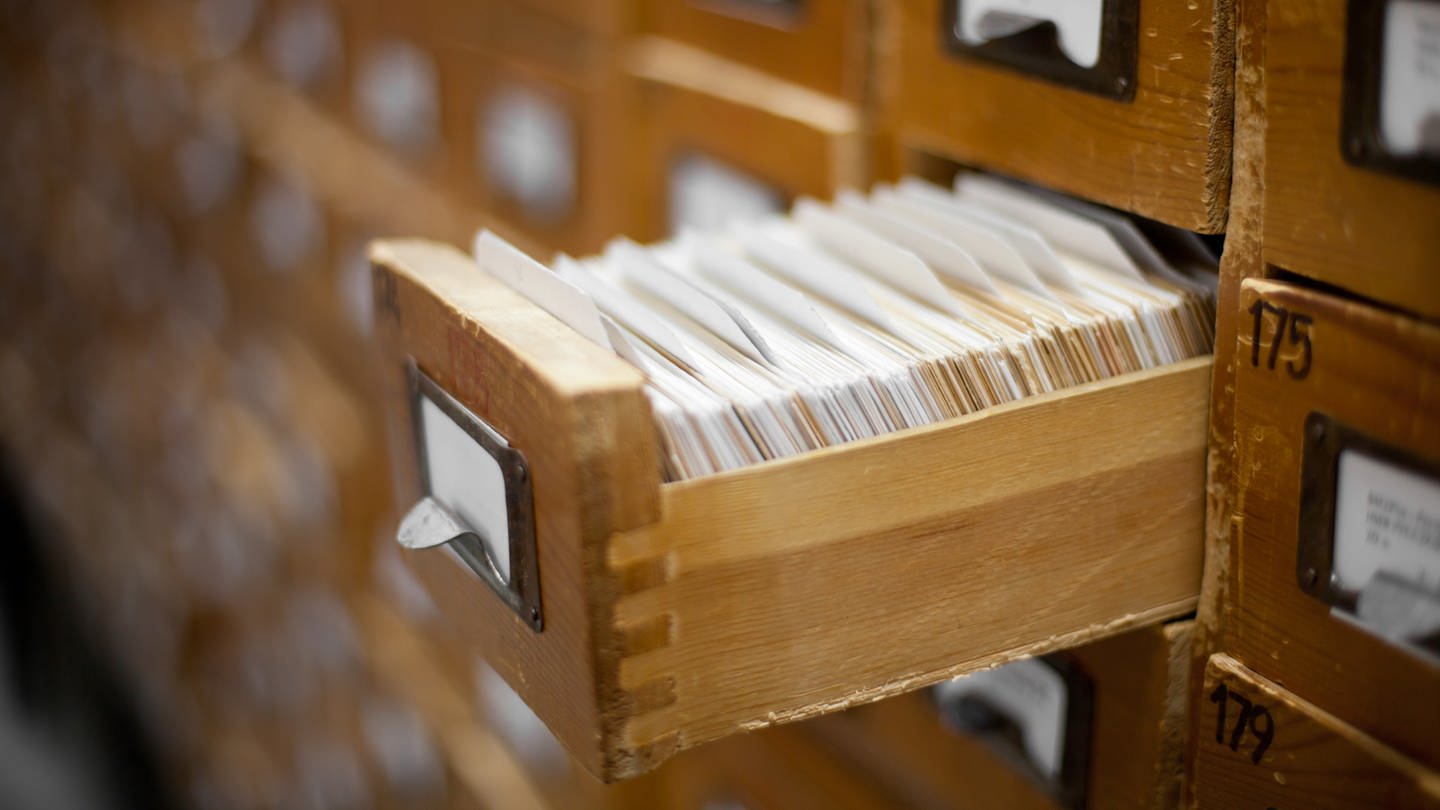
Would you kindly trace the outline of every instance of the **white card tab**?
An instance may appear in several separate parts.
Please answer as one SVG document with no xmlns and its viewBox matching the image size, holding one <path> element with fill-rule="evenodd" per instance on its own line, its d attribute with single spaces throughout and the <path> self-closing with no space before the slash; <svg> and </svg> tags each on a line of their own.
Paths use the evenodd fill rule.
<svg viewBox="0 0 1440 810">
<path fill-rule="evenodd" d="M 605 348 L 613 348 L 600 321 L 600 314 L 594 302 L 586 292 L 567 281 L 488 230 L 481 230 L 475 238 L 473 249 L 474 257 L 480 267 L 593 342 Z"/>
<path fill-rule="evenodd" d="M 959 316 L 960 310 L 951 294 L 918 256 L 893 242 L 867 229 L 865 225 L 833 213 L 812 199 L 803 199 L 796 205 L 793 215 L 796 222 L 834 255 L 847 257 L 856 265 L 895 288 L 940 311 Z"/>
<path fill-rule="evenodd" d="M 1111 271 L 1137 279 L 1144 277 L 1135 261 L 1104 226 L 1031 193 L 996 178 L 974 174 L 963 174 L 956 178 L 956 191 L 959 196 L 991 207 L 1014 218 L 1031 224 L 1046 235 L 1051 244 L 1060 249 L 1093 262 Z"/>
</svg>

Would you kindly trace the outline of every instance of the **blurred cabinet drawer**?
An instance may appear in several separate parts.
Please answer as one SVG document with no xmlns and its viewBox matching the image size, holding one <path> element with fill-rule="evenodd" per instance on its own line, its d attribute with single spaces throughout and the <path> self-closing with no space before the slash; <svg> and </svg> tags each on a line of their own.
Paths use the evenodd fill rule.
<svg viewBox="0 0 1440 810">
<path fill-rule="evenodd" d="M 662 769 L 664 798 L 661 806 L 675 810 L 789 810 L 793 808 L 832 808 L 836 810 L 877 810 L 899 806 L 895 797 L 862 772 L 857 772 L 816 744 L 801 729 L 791 726 L 736 736 L 679 757 Z"/>
<path fill-rule="evenodd" d="M 1440 328 L 1385 310 L 1285 283 L 1251 279 L 1242 284 L 1240 304 L 1246 314 L 1237 332 L 1235 397 L 1238 522 L 1222 649 L 1262 675 L 1430 767 L 1440 767 L 1440 743 L 1434 733 L 1440 718 L 1440 598 L 1436 589 L 1440 541 Z"/>
<path fill-rule="evenodd" d="M 1197 718 L 1198 728 L 1193 798 L 1197 807 L 1264 808 L 1440 808 L 1440 773 L 1426 769 L 1310 703 L 1249 670 L 1227 655 L 1214 655 L 1208 661 Z"/>
<path fill-rule="evenodd" d="M 897 0 L 894 4 L 896 39 L 888 49 L 890 98 L 884 124 L 900 147 L 917 149 L 1014 176 L 1187 229 L 1206 233 L 1224 230 L 1229 194 L 1232 103 L 1231 0 L 1174 3 L 1163 0 L 1107 0 L 1082 3 L 1029 4 L 989 0 Z M 1062 27 L 1044 17 L 1054 13 Z"/>
<path fill-rule="evenodd" d="M 451 249 L 404 241 L 374 247 L 377 324 L 388 345 L 379 362 L 392 380 L 388 400 L 402 502 L 418 503 L 424 491 L 411 421 L 429 412 L 422 399 L 488 437 L 506 483 L 500 520 L 512 520 L 504 586 L 460 563 L 443 547 L 404 553 L 447 616 L 586 766 L 609 780 L 643 772 L 683 749 L 744 730 L 812 716 L 909 691 L 956 675 L 1183 614 L 1196 604 L 1201 550 L 1208 357 L 1028 399 L 936 425 L 681 483 L 661 484 L 655 430 L 639 374 L 478 269 L 471 259 Z"/>
<path fill-rule="evenodd" d="M 945 685 L 861 707 L 816 721 L 815 729 L 859 766 L 875 773 L 912 806 L 961 808 L 1174 807 L 1178 801 L 1192 622 L 1188 620 L 1145 627 L 1038 659 L 1021 660 L 987 672 Z M 1032 671 L 1015 670 L 1022 663 Z"/>
<path fill-rule="evenodd" d="M 602 68 L 591 74 L 558 72 L 490 53 L 468 53 L 454 57 L 474 80 L 457 103 L 462 111 L 453 124 L 456 156 L 465 185 L 496 219 L 496 230 L 551 250 L 583 254 L 597 250 L 610 235 L 631 230 L 627 214 L 632 208 L 626 169 L 627 123 L 623 78 L 616 72 Z"/>
<path fill-rule="evenodd" d="M 659 238 L 676 233 L 683 227 L 716 227 L 728 219 L 784 212 L 798 196 L 809 195 L 830 199 L 839 188 L 863 186 L 867 179 L 862 143 L 862 116 L 858 107 L 756 74 L 743 66 L 668 40 L 651 39 L 638 41 L 627 60 L 636 84 L 636 119 L 647 134 L 636 142 L 636 168 L 641 186 L 641 238 Z"/>
<path fill-rule="evenodd" d="M 860 103 L 866 85 L 873 11 L 866 0 L 648 0 L 640 0 L 641 31 L 686 43 L 721 57 L 748 65 L 783 81 L 794 83 L 833 97 Z"/>
<path fill-rule="evenodd" d="M 1440 8 L 1429 2 L 1363 2 L 1282 0 L 1269 4 L 1260 65 L 1264 86 L 1263 254 L 1266 262 L 1432 318 L 1440 315 L 1440 277 L 1435 267 L 1440 247 L 1440 146 L 1424 130 L 1425 115 L 1436 116 L 1435 32 L 1440 24 Z"/>
</svg>

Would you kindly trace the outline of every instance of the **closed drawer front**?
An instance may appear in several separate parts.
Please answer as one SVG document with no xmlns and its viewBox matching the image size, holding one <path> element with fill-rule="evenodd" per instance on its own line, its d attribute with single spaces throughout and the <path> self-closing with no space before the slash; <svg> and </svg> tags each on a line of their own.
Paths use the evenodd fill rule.
<svg viewBox="0 0 1440 810">
<path fill-rule="evenodd" d="M 630 50 L 628 63 L 636 85 L 636 119 L 647 129 L 633 144 L 637 172 L 644 191 L 642 237 L 657 238 L 676 233 L 683 227 L 714 227 L 732 216 L 783 212 L 801 194 L 830 199 L 841 188 L 861 187 L 867 182 L 859 107 L 760 75 L 743 66 L 668 40 L 641 40 Z"/>
<path fill-rule="evenodd" d="M 639 4 L 643 31 L 684 42 L 724 58 L 740 62 L 783 81 L 794 83 L 831 96 L 857 102 L 862 100 L 869 60 L 870 12 L 868 0 L 778 0 L 720 0 L 716 2 L 669 2 L 665 0 L 644 0 Z"/>
<path fill-rule="evenodd" d="M 611 234 L 630 230 L 629 213 L 634 207 L 627 188 L 628 121 L 624 80 L 613 60 L 601 58 L 578 69 L 548 65 L 493 51 L 456 51 L 449 56 L 456 76 L 471 77 L 450 92 L 457 111 L 448 127 L 459 180 L 475 198 L 483 200 L 498 229 L 553 251 L 584 253 L 598 249 Z"/>
<path fill-rule="evenodd" d="M 1433 4 L 1389 2 L 1357 3 L 1284 1 L 1268 4 L 1265 39 L 1258 74 L 1264 86 L 1245 89 L 1245 94 L 1264 94 L 1264 258 L 1269 263 L 1429 317 L 1440 315 L 1440 276 L 1435 273 L 1435 258 L 1440 255 L 1440 184 L 1435 145 L 1406 144 L 1418 135 L 1427 109 L 1423 93 L 1433 94 L 1434 76 L 1416 81 L 1417 98 L 1388 94 L 1379 73 L 1362 71 L 1361 64 L 1378 68 L 1397 58 L 1402 61 L 1388 69 L 1400 77 L 1408 71 L 1425 71 L 1424 37 L 1432 36 L 1436 11 Z M 1388 41 L 1384 32 L 1390 15 L 1396 15 L 1393 34 Z M 1384 118 L 1398 118 L 1386 135 Z M 1414 114 L 1394 116 L 1397 108 Z"/>
<path fill-rule="evenodd" d="M 1029 180 L 1197 232 L 1223 231 L 1229 194 L 1232 71 L 1229 0 L 1175 3 L 1158 0 L 1107 0 L 1103 3 L 1048 4 L 1058 16 L 1073 18 L 1057 41 L 1044 25 L 1009 36 L 987 23 L 1013 4 L 967 0 L 905 0 L 895 3 L 897 39 L 889 50 L 894 93 L 887 115 L 890 133 L 902 148 L 918 149 Z M 1032 4 L 1024 14 L 1042 21 L 1046 4 Z"/>
<path fill-rule="evenodd" d="M 1253 672 L 1225 654 L 1209 659 L 1196 720 L 1198 724 L 1193 798 L 1197 807 L 1274 808 L 1351 808 L 1355 807 L 1440 808 L 1440 776 L 1371 738 L 1325 711 Z"/>
<path fill-rule="evenodd" d="M 1436 527 L 1440 456 L 1440 329 L 1402 315 L 1285 283 L 1250 279 L 1242 285 L 1240 304 L 1244 312 L 1236 350 L 1236 460 L 1239 512 L 1224 624 L 1229 630 L 1221 648 L 1261 674 L 1432 768 L 1440 764 L 1440 748 L 1432 731 L 1440 719 L 1440 664 L 1435 635 Z"/>
<path fill-rule="evenodd" d="M 916 807 L 1026 807 L 1049 808 L 1088 806 L 1174 807 L 1178 799 L 1192 621 L 1152 625 L 1027 663 L 1033 670 L 1002 675 L 1015 664 L 990 672 L 1000 682 L 974 685 L 977 691 L 934 689 L 872 704 L 820 720 L 815 727 L 827 742 L 862 767 L 872 771 Z M 1002 708 L 998 721 L 974 706 L 1000 705 L 1017 695 L 1025 695 L 1023 719 Z M 1061 747 L 1049 747 L 1050 729 L 1060 729 Z M 1037 689 L 1034 668 L 1046 678 Z M 986 698 L 993 689 L 1000 698 Z M 1031 750 L 1039 745 L 1040 759 Z"/>
<path fill-rule="evenodd" d="M 376 247 L 377 324 L 389 343 L 381 363 L 393 371 L 390 398 L 398 483 L 409 504 L 420 494 L 405 368 L 409 361 L 523 454 L 533 495 L 535 562 L 542 618 L 513 610 L 466 568 L 438 549 L 405 553 L 457 629 L 485 656 L 585 765 L 610 780 L 644 771 L 682 749 L 748 729 L 807 717 L 886 697 L 1027 654 L 1042 653 L 1184 613 L 1194 607 L 1199 579 L 1208 357 L 1020 401 L 933 426 L 685 482 L 661 484 L 655 431 L 639 374 L 479 270 L 456 251 L 414 242 Z"/>
</svg>

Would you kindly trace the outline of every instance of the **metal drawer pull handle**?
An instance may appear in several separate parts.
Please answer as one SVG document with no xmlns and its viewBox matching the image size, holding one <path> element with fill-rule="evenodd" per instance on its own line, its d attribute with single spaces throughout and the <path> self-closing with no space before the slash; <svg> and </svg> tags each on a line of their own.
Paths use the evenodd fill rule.
<svg viewBox="0 0 1440 810">
<path fill-rule="evenodd" d="M 412 553 L 441 548 L 490 587 L 516 614 L 537 632 L 543 628 L 531 484 L 525 456 L 509 445 L 505 437 L 413 365 L 409 366 L 417 466 L 421 496 L 400 522 L 396 537 L 398 544 Z"/>
</svg>

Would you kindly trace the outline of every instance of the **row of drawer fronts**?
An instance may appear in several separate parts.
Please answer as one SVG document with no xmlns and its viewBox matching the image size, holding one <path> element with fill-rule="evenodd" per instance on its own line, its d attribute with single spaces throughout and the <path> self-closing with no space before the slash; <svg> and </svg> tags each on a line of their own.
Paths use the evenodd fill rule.
<svg viewBox="0 0 1440 810">
<path fill-rule="evenodd" d="M 1235 382 L 1237 501 L 1231 599 L 1224 609 L 1221 647 L 1254 670 L 1431 767 L 1440 767 L 1440 748 L 1432 733 L 1440 708 L 1440 472 L 1440 402 L 1433 383 L 1440 374 L 1440 329 L 1401 314 L 1279 281 L 1248 280 L 1242 285 Z"/>
<path fill-rule="evenodd" d="M 1223 653 L 1211 657 L 1207 664 L 1196 717 L 1195 768 L 1191 793 L 1197 807 L 1292 807 L 1345 808 L 1367 806 L 1402 808 L 1440 808 L 1440 775 L 1380 742 L 1314 704 L 1254 672 Z"/>
<path fill-rule="evenodd" d="M 536 632 L 462 566 L 433 549 L 406 555 L 465 632 L 587 766 L 609 778 L 648 769 L 675 751 L 753 724 L 881 697 L 962 671 L 1187 611 L 1198 586 L 1207 358 L 986 412 L 974 418 L 705 480 L 660 487 L 653 432 L 637 374 L 482 273 L 459 252 L 420 245 L 384 244 L 377 248 L 377 323 L 393 347 L 382 363 L 397 370 L 390 410 L 398 445 L 397 474 L 410 504 L 422 496 L 409 431 L 412 397 L 399 371 L 408 358 L 525 456 L 532 485 L 544 631 Z M 1056 442 L 1066 442 L 1086 464 L 1054 465 L 1026 477 L 977 482 L 955 460 L 970 457 L 1008 466 L 1044 456 Z M 941 594 L 954 611 L 916 605 L 903 629 L 883 618 L 901 609 L 895 594 Z M 1080 584 L 1097 576 L 1123 576 L 1141 585 L 1094 600 Z M 902 565 L 892 556 L 900 546 L 931 561 L 927 566 Z M 926 491 L 958 493 L 954 498 L 917 498 L 919 480 Z M 1029 504 L 1038 497 L 1062 506 L 1036 514 Z M 1078 438 L 1066 426 L 1083 417 L 1091 430 Z M 877 565 L 893 572 L 883 587 L 869 572 Z M 962 549 L 950 534 L 963 526 L 972 543 Z M 1005 619 L 1026 602 L 1024 628 Z M 783 623 L 766 606 L 787 603 Z M 959 627 L 947 617 L 963 613 L 974 619 Z M 963 568 L 967 585 L 945 584 Z M 1016 559 L 1044 560 L 1035 566 L 1006 563 Z M 1147 430 L 1133 429 L 1143 412 Z"/>
<path fill-rule="evenodd" d="M 1031 179 L 1195 230 L 1222 228 L 1229 172 L 1228 0 L 1189 8 L 1138 0 L 1095 0 L 1027 11 L 1033 20 L 1053 12 L 1059 22 L 980 45 L 974 55 L 956 59 L 955 49 L 975 49 L 979 30 L 1005 32 L 1006 1 L 906 4 L 897 10 L 901 38 L 896 101 L 888 124 L 902 142 Z M 1434 87 L 1420 73 L 1376 70 L 1378 64 L 1422 64 L 1425 22 L 1435 14 L 1430 4 L 1404 0 L 1347 6 L 1338 0 L 1305 10 L 1325 38 L 1325 52 L 1312 55 L 1310 45 L 1289 45 L 1282 25 L 1267 57 L 1279 66 L 1303 59 L 1307 71 L 1269 70 L 1274 97 L 1269 116 L 1288 119 L 1269 129 L 1270 172 L 1276 180 L 1294 177 L 1290 167 L 1304 167 L 1305 182 L 1269 182 L 1280 216 L 1268 218 L 1267 242 L 1276 246 L 1276 262 L 1327 280 L 1341 279 L 1365 293 L 1373 286 L 1346 268 L 1373 250 L 1399 251 L 1400 268 L 1381 276 L 1416 276 L 1420 257 L 1434 248 L 1419 220 L 1410 226 L 1417 240 L 1388 240 L 1393 227 L 1313 228 L 1314 218 L 1366 219 L 1374 209 L 1433 211 L 1436 192 L 1418 181 L 1436 178 L 1434 150 L 1418 133 Z M 325 21 L 320 5 L 287 2 L 277 13 L 260 45 L 280 74 L 305 87 L 337 72 L 346 31 L 365 55 L 355 68 L 355 115 L 379 137 L 406 155 L 423 152 L 446 139 L 462 164 L 476 151 L 486 184 L 541 230 L 565 219 L 576 203 L 583 156 L 574 156 L 583 103 L 559 87 L 498 89 L 487 107 L 499 123 L 477 126 L 480 115 L 451 114 L 447 106 L 474 109 L 461 82 L 444 78 L 448 50 L 426 51 L 427 39 L 447 40 L 440 23 L 450 11 L 432 12 L 430 24 L 400 26 L 417 41 L 371 31 L 376 22 Z M 1075 68 L 1073 41 L 1099 37 L 1107 46 L 1115 28 L 1139 30 L 1123 42 L 1140 45 L 1134 59 L 1111 59 L 1100 46 L 1096 63 L 1136 61 L 1138 95 L 1119 109 L 1093 94 L 1050 89 L 1054 74 L 1020 93 L 1019 73 L 985 67 L 993 49 L 1017 51 L 1013 62 L 1032 62 L 1037 30 L 1057 32 L 1046 38 L 1063 63 Z M 1315 186 L 1314 165 L 1325 167 L 1321 185 L 1339 187 L 1344 208 L 1317 210 L 1307 190 Z M 817 31 L 843 27 L 836 17 L 864 16 L 825 5 L 802 15 Z M 694 19 L 676 25 L 686 40 L 730 54 L 706 41 Z M 1414 205 L 1364 206 L 1395 189 Z M 736 19 L 686 7 L 677 17 Z M 1402 301 L 1384 279 L 1374 283 L 1385 300 Z M 1095 156 L 1088 170 L 1068 158 L 1078 150 Z M 488 157 L 511 148 L 531 150 L 517 159 Z M 1064 116 L 1065 126 L 1046 126 L 1034 116 Z M 1285 104 L 1290 97 L 1321 100 L 1321 104 Z M 803 35 L 793 28 L 771 28 L 780 36 Z M 1190 134 L 1170 139 L 1157 136 L 1161 130 Z"/>
</svg>

